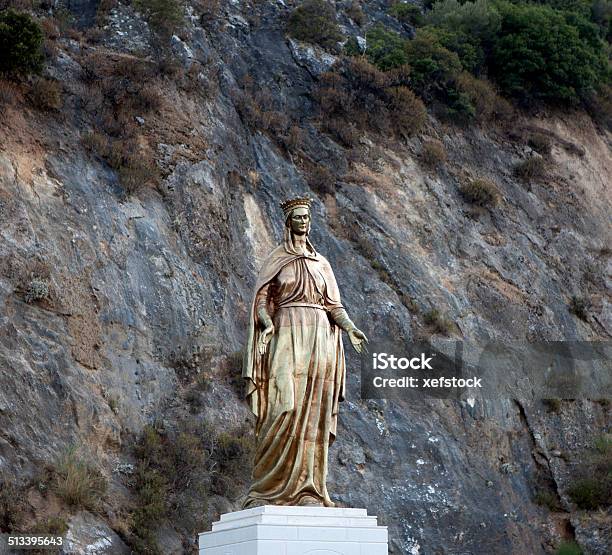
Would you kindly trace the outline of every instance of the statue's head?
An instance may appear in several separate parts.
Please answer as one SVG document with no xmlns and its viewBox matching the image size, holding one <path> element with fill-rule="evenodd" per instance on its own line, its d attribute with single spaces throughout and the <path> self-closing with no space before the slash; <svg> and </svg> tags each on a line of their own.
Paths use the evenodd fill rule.
<svg viewBox="0 0 612 555">
<path fill-rule="evenodd" d="M 285 216 L 285 224 L 294 235 L 307 235 L 310 231 L 311 215 L 310 206 L 312 201 L 308 198 L 296 198 L 282 203 L 280 204 Z"/>
</svg>

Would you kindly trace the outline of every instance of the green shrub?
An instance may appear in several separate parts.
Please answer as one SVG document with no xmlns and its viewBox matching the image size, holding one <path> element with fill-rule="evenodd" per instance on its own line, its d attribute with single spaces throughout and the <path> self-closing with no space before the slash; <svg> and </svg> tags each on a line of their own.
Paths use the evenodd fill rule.
<svg viewBox="0 0 612 555">
<path fill-rule="evenodd" d="M 402 2 L 398 2 L 391 7 L 388 13 L 400 21 L 415 27 L 422 25 L 424 19 L 420 8 L 416 5 Z"/>
<path fill-rule="evenodd" d="M 433 103 L 433 109 L 435 114 L 442 119 L 450 121 L 460 125 L 466 125 L 472 122 L 476 115 L 476 111 L 470 100 L 469 96 L 458 88 L 455 83 L 449 83 L 443 95 L 440 95 L 439 100 Z"/>
<path fill-rule="evenodd" d="M 181 0 L 134 0 L 134 5 L 136 9 L 143 13 L 148 22 L 154 30 L 163 35 L 168 35 L 173 33 L 180 25 L 183 19 L 183 5 Z"/>
<path fill-rule="evenodd" d="M 605 54 L 605 47 L 594 25 L 574 12 L 561 13 L 547 6 L 501 2 L 497 5 L 502 16 L 502 26 L 492 51 L 489 62 L 489 70 L 505 93 L 525 102 L 541 101 L 554 102 L 576 102 L 592 90 L 599 83 L 604 81 L 609 70 Z"/>
<path fill-rule="evenodd" d="M 612 3 L 608 0 L 583 0 L 581 1 L 590 5 L 590 16 L 591 20 L 599 27 L 601 36 L 608 44 L 612 43 Z M 589 14 L 580 12 L 584 17 L 589 17 Z"/>
<path fill-rule="evenodd" d="M 583 555 L 584 553 L 580 546 L 574 542 L 563 542 L 557 549 L 555 552 L 555 555 Z"/>
<path fill-rule="evenodd" d="M 470 202 L 481 206 L 494 207 L 499 204 L 501 195 L 495 183 L 489 179 L 479 178 L 464 184 L 461 188 L 461 192 L 466 199 Z"/>
<path fill-rule="evenodd" d="M 488 0 L 477 0 L 473 2 L 460 2 L 456 0 L 443 0 L 435 3 L 427 15 L 426 22 L 430 25 L 451 30 L 457 30 L 473 36 L 484 42 L 488 42 L 499 32 L 502 19 L 496 5 Z"/>
<path fill-rule="evenodd" d="M 592 0 L 540 0 L 536 3 L 549 6 L 559 11 L 577 12 L 587 18 L 591 16 L 591 11 L 593 3 Z"/>
<path fill-rule="evenodd" d="M 561 507 L 557 495 L 552 491 L 548 489 L 541 489 L 534 495 L 534 502 L 539 505 L 547 507 L 551 511 L 558 511 Z"/>
<path fill-rule="evenodd" d="M 343 49 L 343 53 L 347 56 L 358 56 L 362 54 L 362 50 L 358 42 L 356 37 L 350 36 L 346 42 Z"/>
<path fill-rule="evenodd" d="M 137 504 L 132 517 L 132 533 L 134 537 L 132 542 L 138 553 L 160 553 L 155 537 L 155 533 L 159 525 L 167 515 L 168 510 L 167 499 L 168 493 L 166 481 L 159 471 L 153 468 L 139 467 L 136 473 L 135 484 Z"/>
<path fill-rule="evenodd" d="M 168 483 L 168 479 L 164 474 L 169 471 L 173 476 L 175 469 L 169 467 L 167 460 L 168 450 L 159 432 L 151 426 L 146 426 L 139 441 L 135 447 L 135 453 L 137 460 L 134 485 L 136 497 L 136 506 L 132 516 L 132 543 L 138 552 L 149 553 L 159 553 L 155 536 L 155 532 L 168 513 L 170 505 L 170 493 Z"/>
<path fill-rule="evenodd" d="M 485 64 L 485 53 L 477 37 L 467 34 L 459 29 L 449 29 L 441 27 L 427 26 L 422 29 L 435 38 L 440 45 L 457 55 L 463 69 L 478 74 L 483 71 Z"/>
<path fill-rule="evenodd" d="M 53 490 L 64 502 L 71 506 L 95 510 L 106 490 L 107 484 L 105 479 L 99 470 L 90 463 L 78 455 L 75 448 L 71 448 L 60 457 L 54 467 Z"/>
<path fill-rule="evenodd" d="M 211 492 L 228 497 L 235 497 L 238 492 L 237 486 L 242 482 L 248 480 L 254 452 L 254 442 L 251 436 L 246 434 L 238 435 L 223 432 L 217 435 L 211 447 L 211 456 L 215 463 L 211 484 Z"/>
<path fill-rule="evenodd" d="M 397 33 L 391 30 L 385 28 L 382 24 L 378 23 L 366 32 L 366 55 L 369 61 L 380 69 L 384 71 L 403 65 L 408 61 L 405 49 L 405 40 Z"/>
<path fill-rule="evenodd" d="M 12 8 L 0 13 L 0 58 L 0 72 L 11 76 L 26 75 L 39 72 L 42 68 L 43 56 L 42 52 L 43 34 L 40 25 L 33 20 L 28 14 L 15 12 Z"/>
<path fill-rule="evenodd" d="M 433 28 L 441 44 L 446 48 L 457 53 L 464 68 L 475 73 L 479 73 L 484 70 L 487 55 L 501 26 L 501 17 L 495 5 L 488 0 L 477 0 L 473 2 L 460 3 L 456 0 L 444 0 L 434 4 L 426 19 L 427 24 Z"/>
<path fill-rule="evenodd" d="M 611 433 L 606 435 L 603 435 L 595 439 L 594 444 L 594 448 L 599 454 L 604 456 L 608 456 L 612 455 L 612 437 Z M 603 399 L 599 401 L 606 401 Z"/>
<path fill-rule="evenodd" d="M 612 487 L 612 480 L 603 481 L 598 477 L 584 477 L 575 481 L 568 490 L 568 495 L 579 508 L 585 510 L 594 510 L 610 504 L 610 494 L 606 486 Z"/>
<path fill-rule="evenodd" d="M 137 552 L 159 553 L 155 537 L 156 531 L 164 520 L 171 518 L 173 523 L 195 532 L 203 527 L 207 511 L 207 499 L 210 493 L 221 489 L 224 495 L 238 496 L 250 475 L 254 442 L 250 433 L 238 432 L 219 432 L 204 424 L 198 428 L 171 434 L 160 431 L 150 426 L 146 427 L 134 448 L 137 464 L 134 486 L 137 502 L 132 516 L 131 543 Z"/>
<path fill-rule="evenodd" d="M 612 437 L 609 433 L 594 439 L 593 448 L 581 457 L 581 465 L 575 470 L 574 481 L 568 489 L 568 495 L 579 509 L 588 510 L 607 509 L 612 503 Z"/>
<path fill-rule="evenodd" d="M 429 29 L 417 29 L 415 38 L 406 43 L 407 61 L 411 69 L 411 81 L 414 91 L 427 101 L 442 97 L 447 90 L 450 83 L 458 76 L 461 69 L 461 63 L 457 55 L 441 45 L 437 36 Z"/>
<path fill-rule="evenodd" d="M 205 371 L 201 371 L 196 377 L 195 382 L 195 388 L 199 391 L 205 393 L 211 389 L 213 384 L 213 380 L 209 374 Z"/>
<path fill-rule="evenodd" d="M 76 31 L 74 28 L 75 21 L 75 17 L 71 11 L 64 6 L 60 6 L 54 10 L 54 20 L 58 27 L 59 32 L 61 36 L 69 36 Z"/>
<path fill-rule="evenodd" d="M 335 10 L 329 3 L 324 0 L 305 0 L 303 4 L 294 10 L 290 16 L 287 28 L 288 33 L 293 37 L 302 41 L 317 44 L 326 49 L 332 50 L 336 51 L 338 43 L 343 38 L 336 20 L 336 15 Z"/>
</svg>

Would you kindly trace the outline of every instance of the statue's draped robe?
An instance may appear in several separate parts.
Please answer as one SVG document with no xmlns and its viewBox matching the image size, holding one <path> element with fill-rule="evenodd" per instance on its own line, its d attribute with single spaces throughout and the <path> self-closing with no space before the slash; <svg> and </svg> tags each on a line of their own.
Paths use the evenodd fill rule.
<svg viewBox="0 0 612 555">
<path fill-rule="evenodd" d="M 345 385 L 345 361 L 340 328 L 331 319 L 328 310 L 342 307 L 335 278 L 327 259 L 315 252 L 309 242 L 306 254 L 296 252 L 286 229 L 284 244 L 273 251 L 262 267 L 251 309 L 251 318 L 242 376 L 248 378 L 247 396 L 252 410 L 257 417 L 256 430 L 256 450 L 252 485 L 244 506 L 261 503 L 296 505 L 308 497 L 333 507 L 326 488 L 328 449 L 335 439 L 339 401 L 343 400 Z M 264 355 L 260 355 L 257 348 L 262 328 L 257 319 L 257 310 L 263 305 L 273 320 L 275 332 Z"/>
</svg>

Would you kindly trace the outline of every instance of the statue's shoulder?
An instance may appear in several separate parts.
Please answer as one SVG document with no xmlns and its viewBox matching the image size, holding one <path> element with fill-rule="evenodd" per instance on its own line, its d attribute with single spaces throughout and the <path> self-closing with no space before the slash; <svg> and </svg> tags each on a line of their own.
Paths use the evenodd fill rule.
<svg viewBox="0 0 612 555">
<path fill-rule="evenodd" d="M 273 249 L 264 260 L 264 265 L 267 265 L 280 258 L 286 256 L 286 252 L 283 245 L 281 244 Z"/>
<path fill-rule="evenodd" d="M 260 267 L 260 274 L 267 274 L 274 268 L 278 271 L 279 267 L 285 263 L 288 256 L 288 254 L 285 250 L 283 245 L 281 244 L 272 250 L 264 260 Z"/>
<path fill-rule="evenodd" d="M 317 252 L 317 254 L 318 258 L 322 265 L 331 268 L 331 265 L 328 260 L 324 255 L 319 252 Z"/>
</svg>

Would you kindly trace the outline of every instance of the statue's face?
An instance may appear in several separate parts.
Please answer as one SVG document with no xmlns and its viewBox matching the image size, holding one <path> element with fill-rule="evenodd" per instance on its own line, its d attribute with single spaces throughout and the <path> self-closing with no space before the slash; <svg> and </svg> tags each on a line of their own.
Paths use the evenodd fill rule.
<svg viewBox="0 0 612 555">
<path fill-rule="evenodd" d="M 310 223 L 310 213 L 308 209 L 303 207 L 301 207 L 293 210 L 290 216 L 290 222 L 291 230 L 294 234 L 301 235 L 307 234 L 309 229 Z"/>
</svg>

